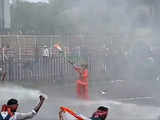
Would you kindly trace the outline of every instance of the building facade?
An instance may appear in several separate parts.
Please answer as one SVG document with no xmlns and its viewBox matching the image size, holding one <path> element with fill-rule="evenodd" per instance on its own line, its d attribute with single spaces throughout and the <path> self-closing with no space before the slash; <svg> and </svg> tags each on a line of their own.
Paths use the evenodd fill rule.
<svg viewBox="0 0 160 120">
<path fill-rule="evenodd" d="M 3 33 L 9 30 L 10 28 L 11 22 L 10 18 L 11 20 L 10 13 L 10 7 L 9 0 L 0 0 L 0 32 Z"/>
</svg>

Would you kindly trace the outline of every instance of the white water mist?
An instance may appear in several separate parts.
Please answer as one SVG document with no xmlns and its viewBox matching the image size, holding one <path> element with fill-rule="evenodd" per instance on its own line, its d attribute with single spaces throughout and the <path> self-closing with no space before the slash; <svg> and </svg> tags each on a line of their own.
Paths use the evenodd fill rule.
<svg viewBox="0 0 160 120">
<path fill-rule="evenodd" d="M 7 84 L 9 83 L 5 84 L 2 84 L 1 82 L 0 89 L 0 104 L 2 104 L 6 103 L 8 99 L 13 98 L 15 98 L 19 100 L 25 100 L 23 101 L 28 100 L 35 100 L 39 99 L 39 96 L 42 95 L 46 98 L 47 98 L 47 95 L 46 95 L 39 90 L 28 88 L 24 88 L 24 87 L 13 84 Z"/>
</svg>

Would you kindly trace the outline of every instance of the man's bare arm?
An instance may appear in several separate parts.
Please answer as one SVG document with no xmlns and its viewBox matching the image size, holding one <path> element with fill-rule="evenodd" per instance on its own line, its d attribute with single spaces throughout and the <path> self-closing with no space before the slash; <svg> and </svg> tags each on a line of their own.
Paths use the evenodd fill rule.
<svg viewBox="0 0 160 120">
<path fill-rule="evenodd" d="M 35 115 L 37 114 L 41 107 L 45 99 L 43 96 L 41 96 L 39 97 L 40 101 L 36 107 L 30 112 L 26 113 L 20 113 L 16 112 L 14 117 L 16 118 L 14 119 L 23 120 L 30 119 L 31 118 Z"/>
<path fill-rule="evenodd" d="M 43 96 L 39 96 L 40 101 L 34 109 L 37 114 L 38 112 L 43 104 L 43 103 L 45 99 Z"/>
<path fill-rule="evenodd" d="M 59 113 L 59 120 L 64 120 L 62 114 L 64 111 L 60 110 Z"/>
</svg>

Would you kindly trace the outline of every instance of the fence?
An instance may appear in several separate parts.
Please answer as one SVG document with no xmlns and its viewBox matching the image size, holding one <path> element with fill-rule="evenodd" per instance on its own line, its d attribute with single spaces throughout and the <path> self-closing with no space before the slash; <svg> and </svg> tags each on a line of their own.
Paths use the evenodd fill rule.
<svg viewBox="0 0 160 120">
<path fill-rule="evenodd" d="M 98 36 L 85 34 L 84 35 L 80 34 L 80 35 L 65 34 L 63 35 L 1 35 L 0 38 L 1 47 L 0 52 L 1 56 L 0 57 L 1 63 L 3 70 L 7 72 L 7 79 L 10 80 L 45 80 L 49 82 L 63 81 L 63 79 L 67 79 L 71 82 L 76 79 L 76 75 L 71 65 L 68 64 L 65 59 L 56 52 L 53 47 L 53 44 L 57 42 L 63 43 L 64 46 L 66 46 L 66 52 L 67 50 L 66 56 L 70 57 L 74 61 L 79 64 L 84 62 L 84 61 L 89 64 L 89 66 L 90 76 L 94 75 L 95 72 L 100 71 L 102 65 L 101 64 L 102 60 L 100 60 L 99 64 L 97 61 L 103 57 L 103 55 L 96 55 L 98 54 L 95 45 L 98 46 L 97 42 Z M 43 45 L 47 45 L 49 49 L 50 53 L 50 57 L 47 60 L 47 61 L 43 59 L 42 54 L 42 47 Z M 106 39 L 106 36 L 104 36 L 103 39 Z M 3 48 L 4 45 L 7 48 Z M 89 47 L 90 49 L 89 51 L 88 49 Z M 92 42 L 95 41 L 96 43 Z"/>
<path fill-rule="evenodd" d="M 1 53 L 0 60 L 2 70 L 6 72 L 7 74 L 7 79 L 12 81 L 17 80 L 23 80 L 27 81 L 31 80 L 40 81 L 44 81 L 44 80 L 50 83 L 58 82 L 60 83 L 64 83 L 64 78 L 65 80 L 65 82 L 69 82 L 70 83 L 76 79 L 76 74 L 75 74 L 72 66 L 67 62 L 65 58 L 66 57 L 67 57 L 77 64 L 80 64 L 80 56 L 78 55 L 74 55 L 70 52 L 71 53 L 66 53 L 65 56 L 60 55 L 53 47 L 53 49 L 49 49 L 49 53 L 50 53 L 49 57 L 43 57 L 42 54 L 43 49 L 42 48 L 36 49 L 38 48 L 19 48 L 15 49 L 11 48 L 2 48 L 4 49 L 0 49 L 0 55 Z M 94 72 L 95 70 L 95 65 L 93 62 L 92 56 L 88 56 L 87 61 L 88 64 L 89 62 L 89 70 L 90 72 Z"/>
<path fill-rule="evenodd" d="M 53 49 L 53 44 L 57 42 L 63 43 L 67 52 L 65 56 L 72 58 L 78 64 L 85 61 L 89 64 L 90 77 L 97 79 L 129 79 L 134 76 L 134 73 L 139 66 L 138 64 L 134 69 L 133 65 L 138 63 L 132 61 L 134 60 L 126 54 L 129 54 L 130 48 L 134 48 L 133 43 L 137 41 L 132 38 L 133 36 L 119 34 L 115 34 L 97 35 L 91 34 L 77 35 L 66 34 L 62 35 L 4 35 L 0 36 L 0 43 L 1 47 L 0 52 L 0 61 L 3 70 L 7 72 L 7 79 L 12 80 L 41 80 L 45 80 L 49 82 L 63 81 L 63 79 L 67 79 L 71 82 L 77 78 L 77 77 L 73 70 L 72 66 L 67 63 L 63 56 L 61 56 Z M 50 52 L 50 56 L 47 60 L 43 59 L 42 54 L 42 45 L 47 45 Z M 137 53 L 136 53 L 134 58 L 138 57 Z M 130 42 L 129 37 L 131 37 L 132 39 Z M 144 59 L 141 59 L 142 64 Z M 2 48 L 5 46 L 7 48 Z M 137 39 L 136 36 L 134 39 Z"/>
</svg>

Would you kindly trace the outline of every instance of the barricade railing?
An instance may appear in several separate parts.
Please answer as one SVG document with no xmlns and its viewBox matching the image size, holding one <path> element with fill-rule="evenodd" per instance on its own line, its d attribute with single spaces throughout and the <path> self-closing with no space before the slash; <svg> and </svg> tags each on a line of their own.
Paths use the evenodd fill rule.
<svg viewBox="0 0 160 120">
<path fill-rule="evenodd" d="M 61 55 L 54 49 L 49 49 L 49 53 L 50 53 L 48 57 L 43 57 L 41 48 L 36 51 L 36 48 L 18 48 L 14 49 L 8 48 L 3 48 L 1 49 L 0 50 L 0 55 L 1 67 L 3 70 L 3 71 L 7 72 L 7 80 L 24 80 L 28 81 L 31 80 L 44 81 L 42 80 L 47 81 L 51 83 L 57 82 L 61 82 L 63 83 L 64 81 L 69 82 L 69 83 L 73 81 L 77 75 L 74 71 L 73 67 L 67 62 L 65 58 L 66 57 L 67 57 L 77 64 L 80 64 L 80 56 L 78 55 L 73 55 L 70 53 L 66 53 L 65 57 Z M 93 58 L 90 56 L 88 56 L 89 70 L 90 72 L 94 72 L 95 70 L 95 66 Z M 66 79 L 68 80 L 63 80 Z"/>
</svg>

